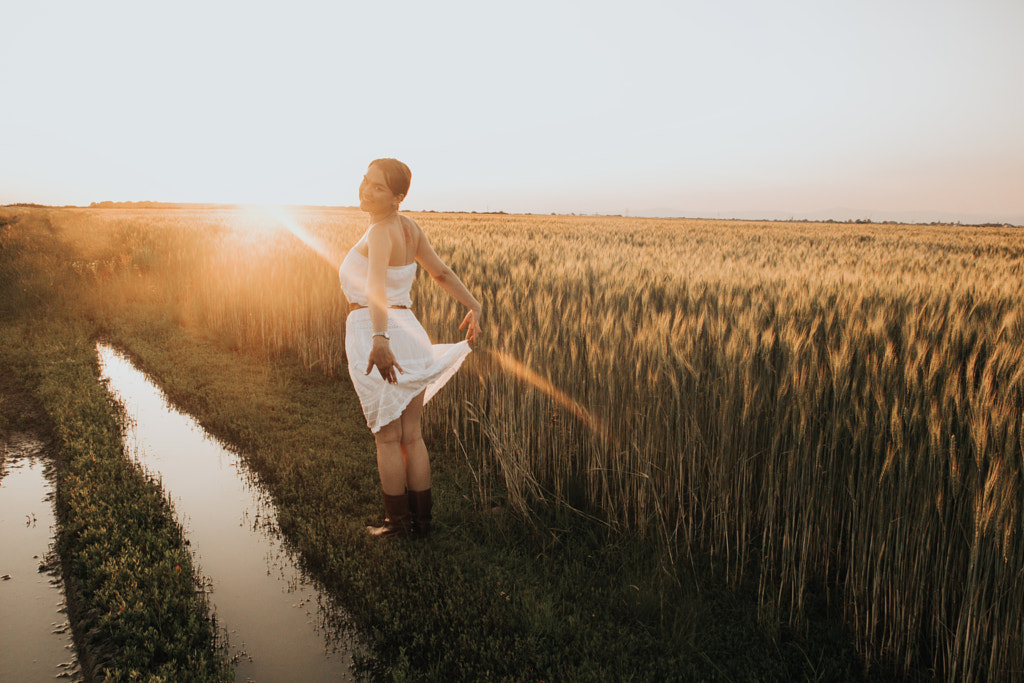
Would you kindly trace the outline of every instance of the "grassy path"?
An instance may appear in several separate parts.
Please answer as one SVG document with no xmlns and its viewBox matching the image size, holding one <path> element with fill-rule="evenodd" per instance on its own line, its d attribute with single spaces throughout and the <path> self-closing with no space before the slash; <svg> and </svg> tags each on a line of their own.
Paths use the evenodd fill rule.
<svg viewBox="0 0 1024 683">
<path fill-rule="evenodd" d="M 91 340 L 75 334 L 67 335 L 68 327 L 37 322 L 32 328 L 2 327 L 0 334 L 5 351 L 0 354 L 0 371 L 5 374 L 4 408 L 16 410 L 15 428 L 32 422 L 57 445 L 56 507 L 58 522 L 56 549 L 61 561 L 69 611 L 83 673 L 110 681 L 133 680 L 140 674 L 153 681 L 231 680 L 219 652 L 207 604 L 194 575 L 189 552 L 161 489 L 122 456 L 118 417 L 96 377 Z"/>
</svg>

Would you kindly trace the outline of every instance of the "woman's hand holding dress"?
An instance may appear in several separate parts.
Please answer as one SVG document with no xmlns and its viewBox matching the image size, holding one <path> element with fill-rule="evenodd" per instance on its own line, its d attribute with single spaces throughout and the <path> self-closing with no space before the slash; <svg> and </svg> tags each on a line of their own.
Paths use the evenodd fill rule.
<svg viewBox="0 0 1024 683">
<path fill-rule="evenodd" d="M 382 337 L 375 337 L 373 343 L 369 356 L 369 360 L 365 374 L 369 375 L 374 366 L 376 366 L 383 379 L 387 382 L 393 384 L 397 383 L 397 379 L 396 370 L 404 375 L 404 371 L 395 358 L 390 348 L 388 341 Z"/>
</svg>

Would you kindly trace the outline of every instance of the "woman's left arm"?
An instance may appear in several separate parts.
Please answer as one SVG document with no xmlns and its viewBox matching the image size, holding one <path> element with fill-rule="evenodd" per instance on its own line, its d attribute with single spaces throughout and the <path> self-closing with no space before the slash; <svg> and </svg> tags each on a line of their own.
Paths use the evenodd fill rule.
<svg viewBox="0 0 1024 683">
<path fill-rule="evenodd" d="M 452 269 L 437 255 L 425 234 L 420 229 L 420 239 L 417 249 L 416 260 L 441 287 L 447 293 L 469 309 L 458 329 L 466 331 L 466 340 L 475 343 L 478 336 L 482 331 L 481 325 L 482 319 L 482 307 L 479 301 L 472 295 Z"/>
</svg>

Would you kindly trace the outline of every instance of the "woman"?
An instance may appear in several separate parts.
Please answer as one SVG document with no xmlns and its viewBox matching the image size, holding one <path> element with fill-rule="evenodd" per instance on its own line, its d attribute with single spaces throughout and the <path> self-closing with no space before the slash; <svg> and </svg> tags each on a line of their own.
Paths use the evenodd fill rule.
<svg viewBox="0 0 1024 683">
<path fill-rule="evenodd" d="M 378 466 L 386 515 L 383 526 L 366 528 L 375 537 L 427 536 L 430 528 L 432 502 L 429 457 L 421 433 L 420 419 L 424 403 L 456 372 L 480 333 L 481 305 L 433 249 L 417 223 L 397 212 L 408 191 L 412 175 L 407 165 L 395 159 L 377 159 L 370 164 L 359 189 L 360 209 L 369 215 L 370 227 L 346 256 L 339 270 L 342 289 L 351 306 L 346 325 L 346 352 L 351 377 L 376 443 Z M 419 263 L 446 292 L 469 309 L 459 329 L 465 329 L 465 339 L 457 344 L 433 345 L 411 310 L 410 290 Z"/>
</svg>

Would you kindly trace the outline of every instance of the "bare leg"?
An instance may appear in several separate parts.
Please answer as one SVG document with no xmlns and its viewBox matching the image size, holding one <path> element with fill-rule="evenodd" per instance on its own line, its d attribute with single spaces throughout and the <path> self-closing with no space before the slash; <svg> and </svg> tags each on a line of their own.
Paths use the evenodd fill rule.
<svg viewBox="0 0 1024 683">
<path fill-rule="evenodd" d="M 383 493 L 387 495 L 405 495 L 407 483 L 406 478 L 406 467 L 402 444 L 402 418 L 395 420 L 381 428 L 375 435 L 378 467 Z"/>
<path fill-rule="evenodd" d="M 383 492 L 383 501 L 386 515 L 383 526 L 368 526 L 367 530 L 373 538 L 405 537 L 409 534 L 411 525 L 408 496 L 406 489 L 405 461 L 401 445 L 401 420 L 395 420 L 376 433 L 375 438 L 377 449 L 378 468 Z"/>
<path fill-rule="evenodd" d="M 421 417 L 423 406 L 423 393 L 415 397 L 402 414 L 399 420 L 401 426 L 400 433 L 401 447 L 405 457 L 405 483 L 410 491 L 424 491 L 431 488 L 431 476 L 429 455 L 422 437 L 421 426 Z"/>
</svg>

